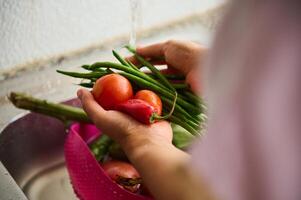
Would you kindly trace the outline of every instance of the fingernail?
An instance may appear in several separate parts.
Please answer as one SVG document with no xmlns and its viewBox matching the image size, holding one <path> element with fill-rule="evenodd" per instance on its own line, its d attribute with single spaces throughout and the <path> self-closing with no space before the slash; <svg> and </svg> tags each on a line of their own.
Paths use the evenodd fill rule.
<svg viewBox="0 0 301 200">
<path fill-rule="evenodd" d="M 82 93 L 83 93 L 81 89 L 80 88 L 77 92 L 77 95 L 80 100 L 82 97 Z"/>
</svg>

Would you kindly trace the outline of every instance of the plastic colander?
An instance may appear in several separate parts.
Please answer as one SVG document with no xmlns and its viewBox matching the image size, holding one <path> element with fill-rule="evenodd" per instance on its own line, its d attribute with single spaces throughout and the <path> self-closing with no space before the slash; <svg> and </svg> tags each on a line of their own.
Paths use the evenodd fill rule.
<svg viewBox="0 0 301 200">
<path fill-rule="evenodd" d="M 66 164 L 73 188 L 78 197 L 82 200 L 151 200 L 151 198 L 137 194 L 131 193 L 120 187 L 109 178 L 94 157 L 87 145 L 101 134 L 99 130 L 93 125 L 89 124 L 82 124 L 76 123 L 71 126 L 67 137 L 65 142 L 64 149 Z"/>
</svg>

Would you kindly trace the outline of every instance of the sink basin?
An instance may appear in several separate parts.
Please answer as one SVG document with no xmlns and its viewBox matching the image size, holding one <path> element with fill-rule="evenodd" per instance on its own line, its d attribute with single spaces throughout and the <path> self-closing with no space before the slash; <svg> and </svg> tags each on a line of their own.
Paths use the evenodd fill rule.
<svg viewBox="0 0 301 200">
<path fill-rule="evenodd" d="M 4 129 L 0 135 L 0 160 L 6 168 L 17 184 L 22 190 L 28 199 L 33 200 L 68 200 L 77 199 L 72 189 L 65 165 L 63 150 L 64 141 L 66 136 L 66 126 L 60 121 L 56 119 L 35 113 L 30 113 L 18 119 L 11 123 Z M 78 106 L 79 102 L 74 99 L 66 102 L 68 104 Z"/>
</svg>

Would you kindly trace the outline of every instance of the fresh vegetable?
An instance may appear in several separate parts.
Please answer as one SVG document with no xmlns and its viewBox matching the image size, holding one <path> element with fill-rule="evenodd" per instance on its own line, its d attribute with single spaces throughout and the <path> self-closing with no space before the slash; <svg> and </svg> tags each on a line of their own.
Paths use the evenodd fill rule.
<svg viewBox="0 0 301 200">
<path fill-rule="evenodd" d="M 135 49 L 132 47 L 128 45 L 124 46 L 131 52 L 134 53 L 135 56 L 141 64 L 145 66 L 153 72 L 151 73 L 154 73 L 163 85 L 170 89 L 171 91 L 176 92 L 175 88 L 174 88 L 168 80 L 161 74 L 159 70 L 150 63 L 147 61 L 142 57 L 138 54 L 137 54 Z"/>
<path fill-rule="evenodd" d="M 124 102 L 132 98 L 133 96 L 133 90 L 131 84 L 127 79 L 122 76 L 118 74 L 110 74 L 102 77 L 97 80 L 94 85 L 92 91 L 92 93 L 95 99 L 103 108 L 107 110 L 114 109 L 116 105 Z"/>
<path fill-rule="evenodd" d="M 114 181 L 125 189 L 130 191 L 133 192 L 137 192 L 142 182 L 141 178 L 139 174 L 135 168 L 130 164 L 126 162 L 114 160 L 112 160 L 106 162 L 102 164 L 102 167 L 109 177 Z"/>
<path fill-rule="evenodd" d="M 9 100 L 18 108 L 20 108 L 43 114 L 45 115 L 54 117 L 61 120 L 62 121 L 66 124 L 70 123 L 72 121 L 77 121 L 90 123 L 92 122 L 88 117 L 84 110 L 73 106 L 69 106 L 64 104 L 59 104 L 40 99 L 35 98 L 31 96 L 27 95 L 23 93 L 11 92 L 8 97 Z"/>
<path fill-rule="evenodd" d="M 152 106 L 145 101 L 144 101 L 140 99 L 131 99 L 123 103 L 117 105 L 116 109 L 127 114 L 128 114 L 138 121 L 144 124 L 149 124 L 153 123 L 157 118 L 158 120 L 160 116 L 157 114 L 157 110 Z"/>
<path fill-rule="evenodd" d="M 139 69 L 129 61 L 127 61 L 123 58 L 114 50 L 112 50 L 112 52 L 115 58 L 122 64 L 126 66 L 128 66 L 134 69 L 139 71 Z"/>
<path fill-rule="evenodd" d="M 183 150 L 187 149 L 195 138 L 194 136 L 193 136 L 186 130 L 180 126 L 176 124 L 172 123 L 171 125 L 173 132 L 173 136 L 172 143 L 178 148 Z"/>
<path fill-rule="evenodd" d="M 112 68 L 114 69 L 123 71 L 124 72 L 119 72 L 119 74 L 125 77 L 129 80 L 133 82 L 140 87 L 144 89 L 149 89 L 162 95 L 172 100 L 174 99 L 176 95 L 174 91 L 167 88 L 159 82 L 141 71 L 134 70 L 133 68 L 129 68 L 128 66 L 124 66 L 120 64 L 109 62 L 99 62 L 92 64 L 88 69 L 94 71 L 98 69 L 105 68 Z M 181 95 L 180 94 L 177 100 L 177 104 L 182 107 L 186 109 L 193 114 L 200 114 L 202 111 L 198 104 L 194 105 L 184 100 L 183 99 Z M 195 102 L 198 103 L 200 102 Z"/>
<path fill-rule="evenodd" d="M 115 142 L 112 142 L 114 143 L 110 144 L 108 151 L 110 157 L 112 157 L 114 159 L 125 161 L 129 160 L 128 159 L 126 155 L 119 144 Z"/>
<path fill-rule="evenodd" d="M 155 93 L 149 90 L 141 90 L 137 92 L 134 97 L 136 99 L 140 99 L 145 101 L 152 106 L 153 106 L 157 114 L 160 115 L 162 114 L 162 102 L 159 96 Z"/>
<path fill-rule="evenodd" d="M 126 60 L 115 51 L 113 51 L 113 54 L 120 63 L 108 62 L 99 62 L 89 65 L 81 65 L 82 68 L 89 71 L 89 73 L 67 72 L 58 70 L 58 72 L 66 75 L 83 79 L 79 85 L 90 88 L 93 87 L 92 91 L 95 98 L 105 109 L 114 109 L 115 105 L 126 102 L 129 99 L 133 98 L 133 88 L 136 90 L 149 90 L 159 95 L 162 102 L 163 115 L 166 115 L 170 113 L 170 115 L 167 119 L 172 122 L 181 126 L 187 130 L 193 135 L 197 135 L 202 127 L 202 125 L 206 119 L 204 112 L 206 108 L 201 98 L 198 97 L 189 90 L 189 86 L 185 84 L 185 77 L 177 72 L 167 71 L 160 71 L 142 57 L 131 47 L 127 47 L 130 52 L 132 52 L 142 65 L 150 69 L 151 73 L 152 74 L 142 71 L 134 65 Z M 109 76 L 119 76 L 128 79 L 127 84 L 123 84 L 122 92 L 128 86 L 130 93 L 113 92 L 112 84 L 107 84 L 107 86 L 98 83 L 102 78 Z M 109 97 L 105 98 L 101 95 L 96 95 L 102 92 L 102 88 L 108 88 Z M 119 88 L 120 84 L 114 82 L 113 86 Z M 151 102 L 146 99 L 142 99 L 155 107 Z M 111 97 L 117 95 L 116 99 Z M 39 111 L 44 110 L 39 107 Z M 176 98 L 176 102 L 174 106 L 174 102 Z M 174 110 L 171 114 L 170 110 Z M 159 111 L 158 114 L 162 114 Z M 112 101 L 117 99 L 117 101 Z"/>
<path fill-rule="evenodd" d="M 92 142 L 93 143 L 89 145 L 91 150 L 91 151 L 95 157 L 97 161 L 102 162 L 103 162 L 108 152 L 110 147 L 113 142 L 113 140 L 106 135 L 101 135 L 99 138 Z"/>
</svg>

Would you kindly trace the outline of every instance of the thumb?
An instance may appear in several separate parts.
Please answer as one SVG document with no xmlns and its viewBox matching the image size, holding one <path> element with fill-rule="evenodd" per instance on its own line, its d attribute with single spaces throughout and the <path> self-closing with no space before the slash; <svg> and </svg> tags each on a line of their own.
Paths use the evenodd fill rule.
<svg viewBox="0 0 301 200">
<path fill-rule="evenodd" d="M 94 123 L 100 127 L 102 127 L 105 123 L 106 119 L 106 115 L 107 111 L 102 108 L 95 100 L 91 92 L 85 89 L 81 89 L 77 91 L 77 95 L 80 100 L 81 100 L 82 106 L 85 111 L 89 117 Z"/>
<path fill-rule="evenodd" d="M 119 143 L 124 143 L 122 142 L 131 131 L 129 130 L 133 130 L 133 127 L 136 127 L 140 124 L 134 120 L 130 117 L 125 114 L 115 111 L 107 111 L 102 108 L 95 100 L 93 96 L 90 91 L 83 89 L 79 89 L 81 90 L 78 90 L 77 94 L 82 103 L 83 108 L 89 117 L 100 130 Z"/>
</svg>

